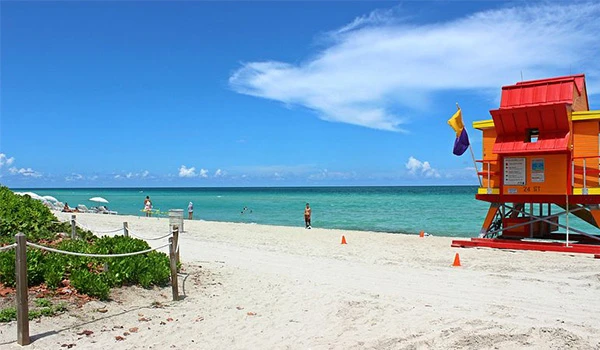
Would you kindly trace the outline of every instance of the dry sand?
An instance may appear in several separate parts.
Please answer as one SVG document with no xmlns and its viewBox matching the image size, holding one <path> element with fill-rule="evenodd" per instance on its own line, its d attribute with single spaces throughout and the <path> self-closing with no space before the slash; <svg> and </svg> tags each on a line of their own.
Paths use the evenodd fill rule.
<svg viewBox="0 0 600 350">
<path fill-rule="evenodd" d="M 451 238 L 363 232 L 197 221 L 185 221 L 185 232 L 181 234 L 181 254 L 184 270 L 179 282 L 184 300 L 171 302 L 170 288 L 153 289 L 125 288 L 115 290 L 109 303 L 95 301 L 61 316 L 31 322 L 32 349 L 102 349 L 339 349 L 600 349 L 600 261 L 588 255 L 483 249 L 450 248 Z M 98 231 L 119 228 L 126 220 L 134 234 L 157 238 L 168 232 L 168 219 L 92 214 L 77 214 L 79 222 Z M 16 349 L 16 323 L 1 325 L 0 349 Z M 460 253 L 462 267 L 451 267 L 456 252 Z M 148 241 L 153 246 L 163 245 L 163 241 Z M 65 221 L 70 214 L 56 213 Z M 343 234 L 349 244 L 339 244 Z M 93 331 L 90 335 L 80 334 L 84 331 Z M 97 309 L 109 309 L 105 314 Z"/>
</svg>

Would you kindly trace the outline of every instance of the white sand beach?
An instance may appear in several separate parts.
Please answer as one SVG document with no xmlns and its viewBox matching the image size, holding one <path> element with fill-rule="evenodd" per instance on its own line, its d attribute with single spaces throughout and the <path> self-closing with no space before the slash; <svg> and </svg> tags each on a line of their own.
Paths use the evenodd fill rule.
<svg viewBox="0 0 600 350">
<path fill-rule="evenodd" d="M 179 281 L 182 301 L 172 302 L 170 287 L 150 290 L 131 287 L 114 290 L 111 302 L 94 301 L 60 316 L 30 322 L 31 349 L 106 349 L 111 347 L 121 349 L 520 349 L 600 349 L 600 260 L 589 255 L 482 249 L 450 248 L 451 238 L 334 230 L 271 226 L 185 220 L 185 233 L 180 234 L 183 274 Z M 119 228 L 125 220 L 134 233 L 148 237 L 157 237 L 168 233 L 168 219 L 94 214 L 77 214 L 78 221 L 98 231 Z M 1 325 L 0 349 L 22 349 L 16 342 L 16 323 Z M 461 267 L 451 267 L 456 252 L 460 253 Z M 61 220 L 67 220 L 71 214 L 56 213 Z M 162 245 L 163 241 L 148 241 L 154 247 Z M 342 234 L 348 245 L 340 245 Z"/>
</svg>

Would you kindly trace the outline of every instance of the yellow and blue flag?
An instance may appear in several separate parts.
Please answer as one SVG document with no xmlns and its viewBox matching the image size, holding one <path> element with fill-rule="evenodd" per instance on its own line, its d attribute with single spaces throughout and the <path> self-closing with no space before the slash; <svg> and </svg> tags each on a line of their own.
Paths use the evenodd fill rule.
<svg viewBox="0 0 600 350">
<path fill-rule="evenodd" d="M 462 155 L 466 151 L 470 144 L 467 133 L 462 120 L 462 113 L 460 108 L 458 108 L 458 111 L 448 120 L 448 124 L 452 127 L 456 134 L 456 138 L 454 143 L 453 154 L 458 156 Z"/>
</svg>

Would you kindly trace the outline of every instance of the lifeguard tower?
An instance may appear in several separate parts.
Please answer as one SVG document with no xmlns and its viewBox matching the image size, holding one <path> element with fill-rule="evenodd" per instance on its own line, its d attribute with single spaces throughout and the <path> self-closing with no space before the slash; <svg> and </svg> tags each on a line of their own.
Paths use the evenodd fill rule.
<svg viewBox="0 0 600 350">
<path fill-rule="evenodd" d="M 483 132 L 483 160 L 477 160 L 481 185 L 475 199 L 491 203 L 478 237 L 467 241 L 453 241 L 452 245 L 456 247 L 467 247 L 480 246 L 516 249 L 551 250 L 600 254 L 600 186 L 599 182 L 600 170 L 600 111 L 590 111 L 586 89 L 584 74 L 540 80 L 526 81 L 503 87 L 500 108 L 489 111 L 493 119 L 473 122 L 473 127 Z M 578 217 L 589 224 L 592 232 L 569 227 L 569 215 Z"/>
</svg>

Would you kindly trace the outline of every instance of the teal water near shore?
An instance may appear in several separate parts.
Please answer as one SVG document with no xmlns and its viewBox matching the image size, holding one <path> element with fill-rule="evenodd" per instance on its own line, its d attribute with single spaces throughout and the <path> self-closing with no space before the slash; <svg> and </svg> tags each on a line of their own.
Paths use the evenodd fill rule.
<svg viewBox="0 0 600 350">
<path fill-rule="evenodd" d="M 144 198 L 149 195 L 155 209 L 159 209 L 166 216 L 169 209 L 183 209 L 187 218 L 187 205 L 191 200 L 194 204 L 194 218 L 211 221 L 235 222 L 304 227 L 303 213 L 305 204 L 309 202 L 313 211 L 312 227 L 416 234 L 421 230 L 435 235 L 457 237 L 477 237 L 489 204 L 475 199 L 476 186 L 437 186 L 432 187 L 310 187 L 226 188 L 95 188 L 73 189 L 14 189 L 14 191 L 31 191 L 41 195 L 51 195 L 73 207 L 81 203 L 89 207 L 99 205 L 88 200 L 97 196 L 107 199 L 109 209 L 122 214 L 141 216 Z M 581 226 L 572 215 L 571 225 L 588 230 L 590 225 Z M 243 213 L 243 207 L 249 208 Z"/>
<path fill-rule="evenodd" d="M 306 202 L 310 203 L 313 214 L 312 223 L 314 227 L 408 233 L 417 233 L 422 230 L 435 235 L 470 237 L 477 235 L 488 205 L 475 199 L 476 186 L 440 186 L 436 187 L 345 187 L 221 188 L 96 188 L 74 189 L 15 189 L 15 191 L 31 191 L 41 195 L 51 195 L 73 207 L 80 203 L 89 207 L 99 205 L 88 199 L 98 196 L 108 199 L 108 208 L 121 214 L 142 215 L 143 199 L 149 195 L 155 208 L 167 213 L 169 209 L 184 209 L 187 217 L 187 207 L 189 200 L 194 203 L 194 218 L 212 221 L 237 222 L 290 226 L 304 226 L 303 212 Z M 244 206 L 249 208 L 242 214 Z"/>
</svg>

